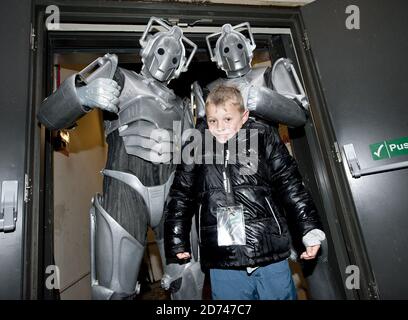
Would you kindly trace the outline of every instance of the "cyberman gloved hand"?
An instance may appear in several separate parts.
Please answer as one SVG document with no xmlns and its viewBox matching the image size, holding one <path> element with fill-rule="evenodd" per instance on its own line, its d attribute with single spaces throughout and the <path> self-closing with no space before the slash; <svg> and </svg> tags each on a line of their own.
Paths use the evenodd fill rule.
<svg viewBox="0 0 408 320">
<path fill-rule="evenodd" d="M 88 84 L 84 86 L 76 88 L 77 94 L 80 101 L 82 105 L 91 108 L 97 108 L 111 112 L 116 113 L 118 112 L 118 107 L 120 91 L 120 87 L 117 82 L 111 79 L 105 78 L 97 78 Z"/>
</svg>

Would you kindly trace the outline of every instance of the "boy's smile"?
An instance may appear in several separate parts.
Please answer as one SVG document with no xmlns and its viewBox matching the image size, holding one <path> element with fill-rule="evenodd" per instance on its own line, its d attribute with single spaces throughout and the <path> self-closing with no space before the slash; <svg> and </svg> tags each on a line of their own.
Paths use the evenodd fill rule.
<svg viewBox="0 0 408 320">
<path fill-rule="evenodd" d="M 219 106 L 213 104 L 209 104 L 206 109 L 207 121 L 210 133 L 215 137 L 218 142 L 223 144 L 231 138 L 240 130 L 243 125 L 248 119 L 249 111 L 245 110 L 242 114 L 238 107 L 234 104 L 228 101 L 224 104 Z"/>
</svg>

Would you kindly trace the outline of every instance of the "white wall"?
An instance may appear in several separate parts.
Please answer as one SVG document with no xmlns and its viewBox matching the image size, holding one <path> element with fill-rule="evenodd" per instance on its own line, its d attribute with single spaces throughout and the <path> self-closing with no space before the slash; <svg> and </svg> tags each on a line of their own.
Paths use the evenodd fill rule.
<svg viewBox="0 0 408 320">
<path fill-rule="evenodd" d="M 60 270 L 60 285 L 61 299 L 90 299 L 90 247 L 89 224 L 89 211 L 91 204 L 91 198 L 98 192 L 102 192 L 102 176 L 99 172 L 104 168 L 106 159 L 106 150 L 100 118 L 98 111 L 93 111 L 78 121 L 78 126 L 70 132 L 69 157 L 59 152 L 54 152 L 54 244 L 55 262 Z M 62 69 L 61 78 L 63 79 L 74 71 Z"/>
</svg>

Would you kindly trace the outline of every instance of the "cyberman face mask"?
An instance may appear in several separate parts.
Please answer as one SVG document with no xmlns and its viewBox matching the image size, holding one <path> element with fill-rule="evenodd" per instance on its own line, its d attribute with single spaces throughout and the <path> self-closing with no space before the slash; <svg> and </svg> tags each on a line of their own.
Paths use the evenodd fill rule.
<svg viewBox="0 0 408 320">
<path fill-rule="evenodd" d="M 221 32 L 211 34 L 206 37 L 207 44 L 212 61 L 217 63 L 218 67 L 226 72 L 228 78 L 238 77 L 246 74 L 251 68 L 251 63 L 253 56 L 253 52 L 256 46 L 252 34 L 249 23 L 246 22 L 235 26 L 234 27 L 229 24 L 223 25 Z M 219 37 L 216 42 L 215 48 L 213 49 L 210 42 L 210 38 Z M 240 29 L 247 29 L 249 34 L 249 39 L 245 37 L 245 35 L 241 32 L 236 30 Z"/>
<path fill-rule="evenodd" d="M 187 71 L 189 65 L 197 49 L 196 45 L 184 36 L 182 30 L 176 26 L 171 27 L 162 20 L 154 17 L 152 17 L 149 21 L 140 42 L 142 49 L 141 55 L 143 64 L 143 72 L 162 82 L 168 82 L 172 79 L 177 78 L 182 72 Z M 155 22 L 162 27 L 164 27 L 165 31 L 159 31 L 153 35 L 149 34 L 153 26 L 154 21 Z M 188 44 L 193 48 L 188 59 L 185 57 L 186 51 L 184 43 Z"/>
</svg>

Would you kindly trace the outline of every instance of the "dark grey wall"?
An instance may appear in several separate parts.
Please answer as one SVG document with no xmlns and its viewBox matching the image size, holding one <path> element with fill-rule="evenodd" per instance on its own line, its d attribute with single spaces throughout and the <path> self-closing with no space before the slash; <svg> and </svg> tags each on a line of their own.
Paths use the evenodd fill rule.
<svg viewBox="0 0 408 320">
<path fill-rule="evenodd" d="M 28 100 L 29 76 L 30 34 L 31 6 L 31 1 L 27 0 L 23 1 L 3 0 L 1 4 L 2 17 L 0 21 L 0 37 L 1 41 L 0 60 L 0 67 L 2 79 L 0 89 L 0 183 L 5 180 L 18 180 L 19 185 L 18 198 L 18 215 L 16 232 L 8 233 L 0 232 L 0 299 L 22 299 L 22 277 L 23 267 L 22 263 L 23 251 L 23 244 L 22 231 L 24 227 L 23 208 L 23 194 L 26 148 L 26 127 Z"/>
<path fill-rule="evenodd" d="M 408 28 L 408 2 L 403 0 L 386 1 L 382 0 L 318 0 L 302 9 L 314 57 L 320 74 L 320 78 L 334 130 L 340 147 L 346 144 L 353 143 L 362 168 L 408 160 L 408 156 L 378 161 L 372 160 L 369 148 L 370 144 L 385 140 L 408 136 L 408 114 L 407 99 L 408 85 L 407 70 L 408 38 L 405 33 Z M 343 163 L 349 182 L 369 257 L 382 299 L 397 298 L 408 298 L 408 278 L 405 273 L 408 268 L 408 169 L 362 177 L 358 179 L 351 178 L 348 168 Z M 359 6 L 361 16 L 360 30 L 347 30 L 345 23 L 347 16 L 346 7 L 351 4 Z"/>
</svg>

